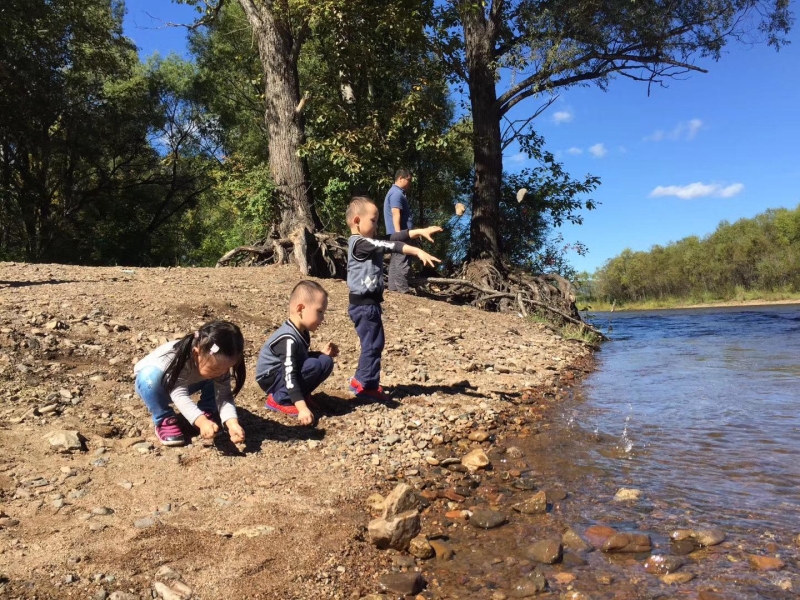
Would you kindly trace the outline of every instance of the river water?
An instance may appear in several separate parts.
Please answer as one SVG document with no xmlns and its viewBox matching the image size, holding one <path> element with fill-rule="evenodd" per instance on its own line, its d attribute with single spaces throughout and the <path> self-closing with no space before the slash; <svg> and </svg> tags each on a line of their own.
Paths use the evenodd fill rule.
<svg viewBox="0 0 800 600">
<path fill-rule="evenodd" d="M 597 355 L 597 369 L 574 389 L 573 397 L 553 410 L 534 435 L 503 440 L 506 446 L 516 448 L 516 454 L 491 455 L 495 474 L 488 473 L 479 487 L 503 492 L 505 500 L 498 508 L 511 514 L 507 526 L 481 532 L 444 520 L 445 538 L 456 550 L 455 560 L 429 566 L 445 598 L 487 599 L 529 597 L 519 591 L 536 572 L 543 572 L 549 583 L 546 597 L 606 599 L 786 599 L 800 597 L 800 384 L 800 305 L 786 306 L 609 313 L 596 313 L 591 320 L 612 338 Z M 656 554 L 679 553 L 668 537 L 676 529 L 720 529 L 728 536 L 724 544 L 691 552 L 680 571 L 695 577 L 682 585 L 669 585 L 644 570 L 644 555 L 610 555 L 600 552 L 581 552 L 552 566 L 531 562 L 529 549 L 535 541 L 558 538 L 567 527 L 581 533 L 596 525 L 610 526 L 617 531 L 648 533 Z M 510 510 L 511 504 L 525 499 L 526 494 L 497 478 L 506 470 L 517 469 L 545 490 L 564 490 L 567 498 L 553 503 L 545 515 L 520 515 Z M 749 555 L 780 557 L 786 565 L 779 571 L 759 572 L 750 565 Z M 613 497 L 621 487 L 641 490 L 640 500 L 619 502 Z"/>
</svg>

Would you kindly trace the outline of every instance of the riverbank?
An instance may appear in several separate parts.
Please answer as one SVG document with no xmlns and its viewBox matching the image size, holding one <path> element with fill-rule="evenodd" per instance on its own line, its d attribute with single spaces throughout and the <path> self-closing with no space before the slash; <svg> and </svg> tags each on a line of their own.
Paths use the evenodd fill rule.
<svg viewBox="0 0 800 600">
<path fill-rule="evenodd" d="M 577 304 L 582 311 L 586 307 L 589 312 L 608 312 L 612 310 L 617 312 L 630 311 L 685 309 L 733 307 L 746 306 L 763 306 L 800 304 L 800 294 L 776 294 L 769 295 L 760 295 L 756 297 L 726 300 L 695 301 L 691 300 L 676 299 L 654 300 L 636 303 L 612 303 L 597 301 L 587 301 L 579 300 Z"/>
<path fill-rule="evenodd" d="M 285 318 L 286 297 L 299 276 L 293 268 L 181 269 L 96 268 L 0 263 L 0 439 L 4 452 L 0 464 L 0 588 L 4 597 L 144 599 L 176 576 L 199 598 L 359 598 L 379 591 L 386 573 L 422 569 L 429 583 L 423 597 L 443 597 L 433 563 L 375 549 L 366 539 L 370 493 L 387 493 L 400 480 L 431 496 L 433 474 L 464 476 L 458 469 L 440 466 L 476 448 L 497 452 L 499 437 L 536 434 L 547 413 L 592 366 L 590 351 L 580 342 L 565 341 L 540 324 L 415 297 L 387 294 L 384 313 L 387 336 L 382 383 L 396 391 L 390 405 L 351 402 L 346 387 L 358 357 L 358 341 L 346 313 L 347 291 L 343 281 L 322 281 L 331 294 L 326 323 L 314 337 L 314 344 L 335 340 L 343 352 L 319 399 L 324 408 L 315 429 L 300 427 L 290 418 L 263 410 L 263 395 L 252 380 L 256 354 L 262 342 Z M 184 448 L 163 448 L 156 442 L 144 405 L 133 395 L 132 364 L 157 345 L 217 317 L 239 323 L 246 337 L 249 379 L 237 402 L 248 442 L 240 449 L 222 439 L 213 447 L 195 441 Z M 436 493 L 423 513 L 423 534 L 433 537 L 441 533 L 433 515 L 453 501 Z M 61 453 L 52 434 L 59 431 L 78 431 L 82 447 Z"/>
</svg>

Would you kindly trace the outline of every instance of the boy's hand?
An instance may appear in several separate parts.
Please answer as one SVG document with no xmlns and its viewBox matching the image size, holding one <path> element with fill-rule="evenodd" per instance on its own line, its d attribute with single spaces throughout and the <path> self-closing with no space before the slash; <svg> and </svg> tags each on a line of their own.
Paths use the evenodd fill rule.
<svg viewBox="0 0 800 600">
<path fill-rule="evenodd" d="M 336 358 L 339 354 L 339 350 L 337 345 L 331 342 L 328 342 L 322 351 L 322 353 L 327 355 L 332 358 Z"/>
<path fill-rule="evenodd" d="M 433 234 L 438 233 L 443 231 L 442 227 L 436 226 L 430 226 L 420 230 L 420 235 L 432 243 L 434 241 L 432 237 Z"/>
<path fill-rule="evenodd" d="M 435 267 L 434 262 L 440 263 L 441 260 L 420 249 L 417 249 L 416 256 L 422 261 L 423 265 L 428 266 Z"/>
<path fill-rule="evenodd" d="M 303 425 L 310 425 L 314 422 L 314 417 L 310 410 L 306 407 L 302 408 L 298 407 L 298 421 Z"/>
<path fill-rule="evenodd" d="M 194 425 L 200 430 L 200 434 L 203 439 L 213 439 L 215 435 L 219 430 L 219 426 L 204 415 L 201 415 L 195 420 Z"/>
<path fill-rule="evenodd" d="M 225 424 L 227 427 L 229 435 L 231 441 L 235 444 L 243 443 L 245 439 L 245 433 L 243 429 L 236 418 L 227 420 Z"/>
</svg>

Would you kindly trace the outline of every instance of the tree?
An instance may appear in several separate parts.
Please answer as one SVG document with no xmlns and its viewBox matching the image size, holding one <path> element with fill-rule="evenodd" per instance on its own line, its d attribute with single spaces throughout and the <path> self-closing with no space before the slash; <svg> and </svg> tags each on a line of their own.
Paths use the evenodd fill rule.
<svg viewBox="0 0 800 600">
<path fill-rule="evenodd" d="M 576 85 L 594 83 L 605 90 L 615 75 L 655 85 L 690 71 L 705 72 L 695 61 L 707 57 L 717 60 L 728 40 L 765 41 L 779 49 L 793 21 L 788 0 L 772 0 L 770 4 L 755 0 L 704 0 L 666 3 L 655 0 L 609 0 L 602 2 L 563 0 L 486 0 L 450 0 L 437 4 L 433 41 L 440 56 L 446 61 L 454 81 L 468 86 L 473 128 L 474 176 L 469 256 L 474 259 L 486 258 L 498 264 L 504 251 L 499 230 L 503 171 L 502 156 L 503 145 L 524 131 L 541 110 L 520 122 L 511 122 L 509 112 L 521 102 Z M 515 76 L 506 88 L 497 90 L 502 70 L 511 70 Z M 501 130 L 501 121 L 509 121 L 505 140 Z"/>
</svg>

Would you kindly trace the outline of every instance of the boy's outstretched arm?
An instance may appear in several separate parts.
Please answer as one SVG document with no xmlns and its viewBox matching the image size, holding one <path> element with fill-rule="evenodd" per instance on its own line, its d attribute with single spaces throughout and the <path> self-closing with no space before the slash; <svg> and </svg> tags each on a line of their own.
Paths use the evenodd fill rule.
<svg viewBox="0 0 800 600">
<path fill-rule="evenodd" d="M 426 228 L 417 229 L 413 229 L 409 230 L 409 238 L 414 239 L 421 237 L 423 237 L 432 243 L 434 241 L 432 235 L 443 231 L 442 227 L 436 226 L 430 226 Z"/>
<path fill-rule="evenodd" d="M 434 262 L 440 263 L 441 260 L 414 246 L 408 245 L 404 245 L 402 249 L 402 253 L 408 255 L 415 256 L 422 261 L 423 265 L 434 267 Z"/>
</svg>

